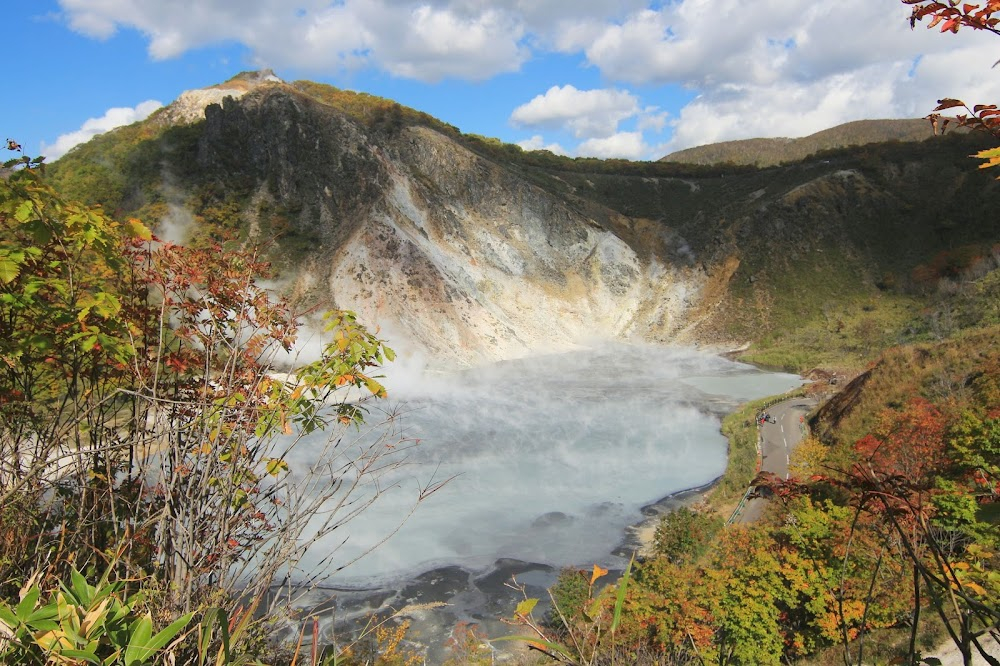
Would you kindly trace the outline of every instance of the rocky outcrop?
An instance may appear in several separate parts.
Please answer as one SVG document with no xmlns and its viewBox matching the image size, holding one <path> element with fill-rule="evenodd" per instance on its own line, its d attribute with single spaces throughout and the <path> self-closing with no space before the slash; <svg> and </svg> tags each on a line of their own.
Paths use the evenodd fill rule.
<svg viewBox="0 0 1000 666">
<path fill-rule="evenodd" d="M 80 149 L 54 166 L 73 173 L 73 160 L 93 159 L 93 168 L 75 168 L 76 173 L 99 173 L 122 213 L 150 217 L 186 207 L 186 219 L 218 219 L 276 248 L 273 255 L 294 291 L 322 304 L 351 308 L 399 347 L 449 363 L 473 363 L 612 338 L 705 345 L 724 352 L 805 324 L 826 322 L 840 304 L 861 304 L 878 299 L 884 289 L 909 289 L 915 266 L 937 264 L 941 248 L 987 248 L 1000 237 L 1000 183 L 969 168 L 977 137 L 960 135 L 839 150 L 816 159 L 764 169 L 561 159 L 463 135 L 453 127 L 388 100 L 305 82 L 286 84 L 267 73 L 247 73 L 210 89 L 188 93 L 147 121 L 155 126 L 120 133 L 114 161 Z M 116 142 L 114 131 L 99 140 L 105 151 Z"/>
<path fill-rule="evenodd" d="M 269 69 L 258 72 L 250 72 L 242 74 L 227 82 L 218 86 L 201 89 L 188 90 L 181 93 L 176 100 L 160 111 L 157 117 L 158 122 L 169 125 L 190 124 L 205 119 L 205 109 L 209 106 L 222 104 L 226 97 L 237 99 L 249 91 L 264 83 L 282 83 L 280 79 Z"/>
<path fill-rule="evenodd" d="M 556 350 L 598 339 L 670 340 L 705 280 L 700 267 L 665 260 L 683 241 L 660 233 L 651 250 L 646 232 L 642 246 L 633 241 L 642 233 L 631 220 L 593 203 L 567 201 L 525 181 L 508 168 L 477 155 L 441 133 L 424 126 L 411 126 L 376 142 L 362 123 L 282 86 L 273 85 L 207 108 L 205 129 L 199 144 L 198 161 L 205 170 L 252 182 L 256 201 L 276 202 L 295 212 L 291 225 L 295 233 L 316 239 L 308 254 L 311 277 L 328 286 L 326 297 L 332 304 L 357 311 L 363 322 L 378 328 L 398 346 L 449 364 L 515 358 L 540 349 Z"/>
</svg>

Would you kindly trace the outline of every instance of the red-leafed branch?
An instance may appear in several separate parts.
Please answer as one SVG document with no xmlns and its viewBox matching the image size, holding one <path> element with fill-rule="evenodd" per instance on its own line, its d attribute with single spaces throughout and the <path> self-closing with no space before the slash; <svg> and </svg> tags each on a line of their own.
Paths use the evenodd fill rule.
<svg viewBox="0 0 1000 666">
<path fill-rule="evenodd" d="M 941 32 L 957 33 L 961 27 L 965 27 L 976 30 L 985 30 L 1000 35 L 1000 18 L 993 16 L 1000 11 L 1000 0 L 989 0 L 982 4 L 960 3 L 956 0 L 949 0 L 945 2 L 933 0 L 902 0 L 903 4 L 912 5 L 910 20 L 911 28 L 915 27 L 917 22 L 929 17 L 928 29 L 939 27 Z"/>
</svg>

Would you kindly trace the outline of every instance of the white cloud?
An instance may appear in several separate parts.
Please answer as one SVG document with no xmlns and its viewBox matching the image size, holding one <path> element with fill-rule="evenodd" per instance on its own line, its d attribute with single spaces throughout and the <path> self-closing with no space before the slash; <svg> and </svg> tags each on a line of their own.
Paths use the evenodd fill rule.
<svg viewBox="0 0 1000 666">
<path fill-rule="evenodd" d="M 768 85 L 720 86 L 709 89 L 682 109 L 672 124 L 674 134 L 667 147 L 669 151 L 726 140 L 759 137 L 800 137 L 853 120 L 880 118 L 915 118 L 927 115 L 940 97 L 959 97 L 971 103 L 1000 99 L 1000 77 L 990 75 L 989 67 L 996 53 L 987 44 L 921 58 L 918 64 L 905 60 L 881 62 L 810 80 L 781 80 Z"/>
<path fill-rule="evenodd" d="M 656 133 L 670 126 L 676 133 L 671 145 L 676 148 L 710 141 L 776 134 L 792 136 L 863 117 L 924 116 L 941 96 L 958 96 L 977 103 L 1000 100 L 1000 77 L 988 68 L 996 59 L 996 36 L 964 30 L 957 35 L 943 35 L 919 25 L 911 32 L 907 19 L 910 9 L 898 0 L 839 0 L 833 4 L 804 0 L 602 0 L 334 0 L 170 0 L 58 0 L 72 29 L 97 38 L 108 38 L 120 29 L 134 29 L 145 35 L 152 58 L 171 58 L 195 48 L 228 42 L 243 44 L 255 65 L 327 75 L 371 69 L 428 83 L 450 78 L 479 81 L 519 70 L 532 57 L 558 52 L 598 71 L 605 88 L 582 91 L 570 85 L 557 85 L 513 111 L 510 121 L 536 130 L 565 129 L 584 142 L 628 135 L 623 128 Z M 681 112 L 657 99 L 661 109 L 651 109 L 643 96 L 656 94 L 655 86 L 672 86 L 694 91 L 699 96 Z M 635 127 L 620 127 L 631 119 Z"/>
<path fill-rule="evenodd" d="M 560 144 L 556 143 L 550 143 L 546 144 L 542 135 L 534 135 L 530 138 L 516 143 L 516 144 L 526 151 L 543 150 L 547 150 L 555 154 L 565 156 L 570 154 Z"/>
<path fill-rule="evenodd" d="M 52 161 L 60 157 L 77 145 L 85 142 L 98 135 L 120 126 L 131 124 L 147 118 L 150 114 L 163 106 L 161 102 L 154 100 L 147 100 L 132 108 L 122 107 L 110 108 L 101 118 L 91 118 L 84 122 L 80 129 L 66 134 L 60 135 L 53 144 L 42 143 L 42 153 L 47 157 L 48 161 Z"/>
<path fill-rule="evenodd" d="M 240 42 L 251 50 L 251 59 L 259 65 L 278 68 L 290 67 L 319 72 L 376 67 L 396 75 L 430 82 L 449 77 L 481 81 L 499 73 L 517 70 L 530 54 L 520 42 L 525 35 L 524 13 L 463 2 L 446 3 L 411 0 L 300 0 L 294 4 L 281 0 L 173 0 L 168 3 L 151 3 L 144 0 L 59 0 L 73 30 L 104 39 L 120 28 L 137 29 L 149 39 L 148 53 L 155 59 L 172 58 L 192 49 L 228 41 Z"/>
<path fill-rule="evenodd" d="M 665 111 L 661 111 L 655 106 L 645 107 L 639 116 L 638 123 L 639 130 L 652 130 L 656 132 L 661 132 L 667 124 L 668 120 L 669 112 Z"/>
<path fill-rule="evenodd" d="M 609 80 L 641 84 L 673 84 L 700 92 L 697 98 L 673 116 L 671 150 L 723 140 L 764 136 L 801 136 L 858 118 L 921 117 L 932 109 L 936 99 L 949 95 L 977 101 L 1000 99 L 1000 77 L 990 75 L 989 65 L 996 60 L 996 37 L 966 30 L 958 35 L 942 35 L 921 25 L 911 31 L 907 19 L 909 9 L 896 0 L 843 0 L 835 4 L 801 0 L 759 0 L 750 8 L 741 0 L 685 0 L 635 12 L 622 21 L 609 22 L 585 49 L 587 60 Z"/>
<path fill-rule="evenodd" d="M 639 111 L 638 99 L 629 92 L 615 89 L 587 90 L 582 92 L 571 85 L 551 87 L 545 94 L 536 96 L 531 101 L 516 108 L 510 116 L 511 122 L 517 126 L 537 128 L 566 128 L 578 137 L 606 137 L 615 133 L 620 122 L 636 115 Z"/>
<path fill-rule="evenodd" d="M 639 83 L 679 83 L 700 88 L 734 83 L 768 85 L 782 79 L 813 78 L 911 54 L 920 40 L 914 38 L 905 19 L 908 10 L 896 0 L 842 0 L 837 3 L 816 3 L 812 0 L 757 0 L 750 8 L 744 0 L 687 0 L 637 12 L 621 22 L 608 23 L 586 49 L 587 60 L 611 80 Z"/>
<path fill-rule="evenodd" d="M 476 80 L 485 79 L 502 72 L 516 71 L 528 57 L 528 52 L 518 44 L 524 32 L 520 22 L 499 11 L 485 11 L 475 16 L 465 17 L 448 10 L 436 10 L 426 5 L 415 8 L 406 18 L 395 25 L 398 39 L 381 41 L 376 54 L 390 73 L 409 78 L 432 81 L 445 77 L 455 77 Z"/>
<path fill-rule="evenodd" d="M 645 142 L 641 132 L 621 132 L 608 137 L 588 139 L 580 144 L 574 152 L 579 156 L 595 157 L 604 159 L 611 158 L 622 158 L 632 160 L 641 160 L 650 159 L 650 147 Z"/>
</svg>

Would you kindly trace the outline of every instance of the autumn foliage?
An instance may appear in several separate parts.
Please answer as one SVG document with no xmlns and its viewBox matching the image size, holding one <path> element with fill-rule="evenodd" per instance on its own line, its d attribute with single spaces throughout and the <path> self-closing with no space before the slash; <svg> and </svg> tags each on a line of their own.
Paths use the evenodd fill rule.
<svg viewBox="0 0 1000 666">
<path fill-rule="evenodd" d="M 254 248 L 227 241 L 187 247 L 161 241 L 139 220 L 116 221 L 97 208 L 65 200 L 46 183 L 41 162 L 23 158 L 6 163 L 0 175 L 0 535 L 0 600 L 26 594 L 20 584 L 32 571 L 37 590 L 51 590 L 66 576 L 104 571 L 110 587 L 140 586 L 144 593 L 133 596 L 163 620 L 204 613 L 203 632 L 219 617 L 226 626 L 225 646 L 208 634 L 197 646 L 199 664 L 217 647 L 221 664 L 255 643 L 261 650 L 258 624 L 279 611 L 271 585 L 284 579 L 289 603 L 305 574 L 298 565 L 310 543 L 352 521 L 379 497 L 380 489 L 366 480 L 403 463 L 395 442 L 378 437 L 356 442 L 350 453 L 337 446 L 366 417 L 366 400 L 386 397 L 377 371 L 394 353 L 346 311 L 328 312 L 321 326 L 326 342 L 317 358 L 300 359 L 293 355 L 301 314 L 262 285 L 270 270 Z M 7 663 L 30 647 L 2 639 L 31 614 L 33 602 L 22 601 L 16 615 L 0 617 L 0 661 Z M 286 459 L 304 437 L 331 428 L 326 444 L 310 444 L 311 468 L 295 470 Z M 178 658 L 181 663 L 196 663 L 191 644 Z M 341 397 L 348 388 L 356 392 L 350 400 Z M 308 522 L 322 512 L 320 525 Z"/>
<path fill-rule="evenodd" d="M 926 484 L 942 472 L 947 463 L 945 435 L 948 424 L 945 417 L 939 409 L 923 398 L 914 398 L 901 410 L 885 410 L 879 417 L 876 427 L 854 445 L 861 459 L 857 464 L 884 478 L 892 476 L 901 476 L 917 484 Z"/>
</svg>

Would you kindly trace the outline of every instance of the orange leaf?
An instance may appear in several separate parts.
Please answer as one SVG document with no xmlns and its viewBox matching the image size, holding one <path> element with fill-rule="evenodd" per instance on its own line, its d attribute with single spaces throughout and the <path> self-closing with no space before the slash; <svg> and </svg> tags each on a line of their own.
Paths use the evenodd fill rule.
<svg viewBox="0 0 1000 666">
<path fill-rule="evenodd" d="M 959 107 L 963 107 L 966 105 L 960 100 L 949 98 L 938 100 L 938 105 L 933 111 L 938 111 L 950 108 Z"/>
<path fill-rule="evenodd" d="M 596 580 L 608 574 L 608 570 L 601 567 L 595 564 L 593 567 L 593 572 L 590 581 L 591 587 L 595 582 Z"/>
</svg>

